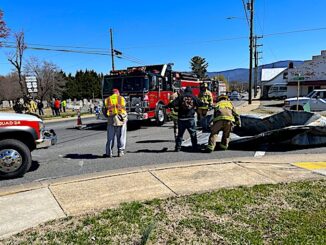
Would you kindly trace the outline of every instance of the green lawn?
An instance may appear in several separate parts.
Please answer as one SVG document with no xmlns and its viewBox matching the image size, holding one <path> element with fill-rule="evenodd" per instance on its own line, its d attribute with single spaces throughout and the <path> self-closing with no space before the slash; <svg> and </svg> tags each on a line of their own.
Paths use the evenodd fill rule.
<svg viewBox="0 0 326 245">
<path fill-rule="evenodd" d="M 160 200 L 155 200 L 144 202 L 136 202 L 124 204 L 116 209 L 110 209 L 103 212 L 91 215 L 76 217 L 70 217 L 65 219 L 54 221 L 27 231 L 2 242 L 6 244 L 153 244 L 287 244 L 326 244 L 326 179 L 317 181 L 306 181 L 287 184 L 267 185 L 259 185 L 252 187 L 240 187 L 232 189 L 223 189 L 213 192 Z"/>
</svg>

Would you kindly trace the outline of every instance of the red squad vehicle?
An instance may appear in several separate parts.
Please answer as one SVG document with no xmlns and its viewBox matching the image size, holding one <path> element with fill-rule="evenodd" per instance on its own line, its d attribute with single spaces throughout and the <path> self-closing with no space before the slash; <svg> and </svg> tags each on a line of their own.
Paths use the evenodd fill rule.
<svg viewBox="0 0 326 245">
<path fill-rule="evenodd" d="M 44 127 L 43 121 L 39 118 L 35 116 L 26 114 L 4 113 L 0 113 L 0 178 L 11 178 L 23 176 L 29 169 L 32 163 L 31 151 L 37 148 L 46 148 L 56 143 L 57 139 L 54 130 L 47 131 Z"/>
<path fill-rule="evenodd" d="M 162 64 L 160 65 L 153 65 L 137 67 L 129 67 L 125 70 L 121 70 L 111 71 L 110 75 L 104 76 L 102 87 L 103 99 L 104 99 L 111 95 L 113 88 L 119 89 L 120 93 L 126 100 L 126 107 L 128 114 L 128 120 L 131 121 L 151 120 L 156 121 L 157 126 L 163 125 L 167 118 L 168 111 L 162 107 L 168 104 L 170 96 L 173 92 L 172 81 L 173 83 L 172 68 L 172 64 Z"/>
</svg>

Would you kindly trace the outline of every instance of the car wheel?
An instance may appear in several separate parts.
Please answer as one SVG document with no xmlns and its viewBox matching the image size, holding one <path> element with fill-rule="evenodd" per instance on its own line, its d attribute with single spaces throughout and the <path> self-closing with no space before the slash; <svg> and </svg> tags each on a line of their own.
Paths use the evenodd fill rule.
<svg viewBox="0 0 326 245">
<path fill-rule="evenodd" d="M 6 139 L 0 141 L 0 178 L 5 178 L 5 179 L 23 176 L 29 169 L 31 165 L 32 161 L 31 153 L 29 149 L 25 144 L 20 141 L 13 139 Z"/>
</svg>

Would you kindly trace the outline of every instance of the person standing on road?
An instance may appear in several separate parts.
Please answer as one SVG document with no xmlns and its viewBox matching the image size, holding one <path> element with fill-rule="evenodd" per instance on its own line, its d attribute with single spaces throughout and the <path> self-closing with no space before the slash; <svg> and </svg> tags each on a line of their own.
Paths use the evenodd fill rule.
<svg viewBox="0 0 326 245">
<path fill-rule="evenodd" d="M 55 109 L 54 104 L 55 100 L 53 97 L 48 103 L 51 109 L 52 115 L 53 116 L 55 116 Z"/>
<path fill-rule="evenodd" d="M 198 121 L 201 127 L 203 132 L 207 132 L 209 131 L 209 127 L 207 119 L 207 113 L 210 107 L 211 108 L 213 104 L 213 98 L 212 94 L 208 89 L 208 84 L 204 82 L 200 84 L 200 92 L 198 96 L 199 100 L 203 102 L 204 105 L 200 107 L 198 107 L 197 111 Z"/>
<path fill-rule="evenodd" d="M 61 103 L 59 99 L 57 97 L 54 102 L 54 106 L 55 114 L 56 116 L 60 116 L 60 109 Z"/>
<path fill-rule="evenodd" d="M 61 105 L 62 110 L 65 114 L 66 111 L 66 108 L 67 104 L 66 100 L 62 100 Z"/>
<path fill-rule="evenodd" d="M 214 109 L 214 113 L 213 124 L 211 127 L 211 133 L 209 137 L 208 145 L 206 151 L 209 152 L 213 152 L 215 148 L 218 133 L 222 130 L 223 132 L 222 141 L 221 139 L 220 147 L 225 150 L 228 148 L 230 132 L 231 132 L 233 124 L 234 123 L 239 126 L 241 126 L 240 116 L 237 114 L 233 105 L 226 95 L 222 95 L 218 97 L 218 102 Z"/>
<path fill-rule="evenodd" d="M 178 133 L 178 112 L 179 108 L 177 107 L 172 107 L 171 110 L 170 116 L 173 122 L 174 135 L 175 139 L 176 140 Z M 176 99 L 176 98 L 182 94 L 182 90 L 183 90 L 182 88 L 180 89 L 171 95 L 170 96 L 170 102 L 171 102 Z"/>
<path fill-rule="evenodd" d="M 111 158 L 113 154 L 114 142 L 116 136 L 117 139 L 118 157 L 122 157 L 125 153 L 127 124 L 127 117 L 126 106 L 125 108 L 126 103 L 124 97 L 120 96 L 119 89 L 113 89 L 112 92 L 113 94 L 105 100 L 106 113 L 108 117 L 107 136 L 106 150 L 106 154 L 103 156 Z"/>
<path fill-rule="evenodd" d="M 193 151 L 197 151 L 197 137 L 195 125 L 195 109 L 200 106 L 203 106 L 203 104 L 198 98 L 194 96 L 190 87 L 186 87 L 182 95 L 179 96 L 168 105 L 169 108 L 178 108 L 178 134 L 176 140 L 175 151 L 178 152 L 181 150 L 181 146 L 184 134 L 187 129 L 191 137 L 192 147 Z"/>
<path fill-rule="evenodd" d="M 44 106 L 41 100 L 38 100 L 37 103 L 38 112 L 40 116 L 43 115 L 44 115 L 43 106 L 44 108 Z"/>
</svg>

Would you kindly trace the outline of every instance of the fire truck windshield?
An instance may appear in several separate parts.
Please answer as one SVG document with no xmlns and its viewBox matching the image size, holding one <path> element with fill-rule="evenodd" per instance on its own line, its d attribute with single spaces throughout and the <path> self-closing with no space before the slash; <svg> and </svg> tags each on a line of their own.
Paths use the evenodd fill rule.
<svg viewBox="0 0 326 245">
<path fill-rule="evenodd" d="M 143 76 L 127 77 L 110 77 L 108 76 L 104 78 L 103 89 L 103 94 L 106 95 L 111 93 L 113 88 L 119 89 L 120 92 L 141 92 L 148 91 L 149 89 L 149 80 L 148 78 Z"/>
</svg>

